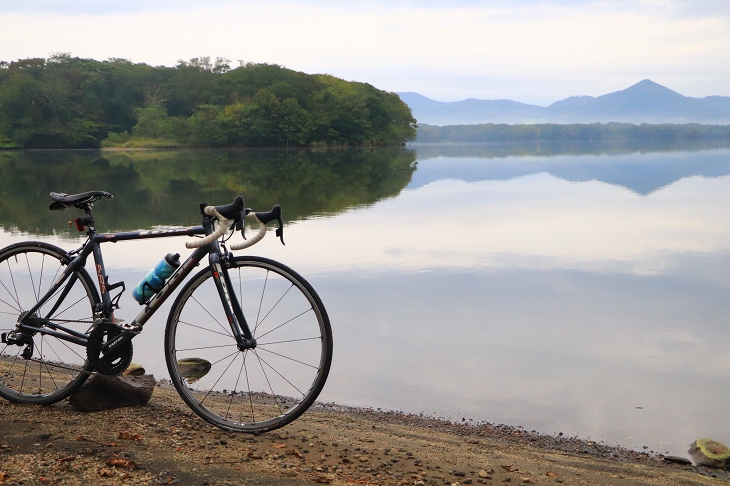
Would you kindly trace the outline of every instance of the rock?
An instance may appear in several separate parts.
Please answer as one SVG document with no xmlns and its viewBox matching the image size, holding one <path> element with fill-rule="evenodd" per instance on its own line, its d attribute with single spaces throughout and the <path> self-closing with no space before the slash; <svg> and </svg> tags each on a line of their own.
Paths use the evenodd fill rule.
<svg viewBox="0 0 730 486">
<path fill-rule="evenodd" d="M 722 443 L 709 439 L 699 439 L 690 445 L 689 453 L 696 465 L 706 466 L 716 468 L 722 468 L 726 466 L 730 457 L 730 450 Z"/>
<path fill-rule="evenodd" d="M 692 462 L 690 460 L 683 457 L 675 456 L 665 456 L 662 458 L 664 462 L 682 465 L 692 465 Z"/>
<path fill-rule="evenodd" d="M 178 360 L 178 368 L 182 377 L 187 379 L 188 383 L 193 383 L 207 374 L 211 368 L 211 363 L 205 359 L 199 358 L 186 358 Z"/>
<path fill-rule="evenodd" d="M 90 412 L 132 406 L 141 406 L 146 404 L 150 399 L 156 383 L 153 375 L 132 376 L 116 375 L 118 376 L 92 375 L 86 383 L 69 398 L 70 405 L 79 410 Z"/>
</svg>

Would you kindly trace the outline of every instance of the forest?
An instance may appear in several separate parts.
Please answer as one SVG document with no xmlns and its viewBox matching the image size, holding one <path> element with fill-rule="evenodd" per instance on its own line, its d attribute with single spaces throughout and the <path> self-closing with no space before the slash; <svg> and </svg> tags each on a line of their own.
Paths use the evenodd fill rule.
<svg viewBox="0 0 730 486">
<path fill-rule="evenodd" d="M 638 125 L 626 123 L 596 123 L 592 124 L 490 124 L 435 126 L 418 124 L 417 142 L 428 143 L 458 142 L 465 143 L 492 142 L 592 142 L 590 143 L 633 141 L 656 142 L 678 142 L 717 141 L 730 142 L 730 125 L 674 124 L 644 124 Z"/>
<path fill-rule="evenodd" d="M 239 62 L 239 66 L 232 69 L 228 59 L 203 57 L 178 62 L 174 67 L 154 66 L 117 58 L 100 61 L 58 53 L 49 57 L 0 62 L 0 148 L 96 148 L 104 146 L 143 147 L 338 146 L 399 145 L 416 138 L 416 122 L 409 108 L 396 94 L 379 90 L 366 83 L 350 82 L 325 74 L 310 75 L 273 64 Z"/>
</svg>

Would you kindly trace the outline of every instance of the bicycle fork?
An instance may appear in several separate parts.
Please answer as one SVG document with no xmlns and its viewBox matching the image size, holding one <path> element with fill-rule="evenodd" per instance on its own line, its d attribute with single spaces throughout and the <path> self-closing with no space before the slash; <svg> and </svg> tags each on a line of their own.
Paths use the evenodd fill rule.
<svg viewBox="0 0 730 486">
<path fill-rule="evenodd" d="M 231 330 L 236 340 L 238 349 L 242 351 L 255 348 L 257 343 L 253 335 L 244 316 L 239 302 L 234 292 L 228 271 L 227 265 L 219 252 L 214 252 L 209 254 L 210 267 L 213 274 L 213 278 L 223 306 Z"/>
</svg>

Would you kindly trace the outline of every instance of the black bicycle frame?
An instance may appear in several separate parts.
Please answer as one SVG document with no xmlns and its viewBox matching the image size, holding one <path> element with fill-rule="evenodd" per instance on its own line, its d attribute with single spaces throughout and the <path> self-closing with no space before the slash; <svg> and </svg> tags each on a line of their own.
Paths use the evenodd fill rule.
<svg viewBox="0 0 730 486">
<path fill-rule="evenodd" d="M 84 268 L 89 254 L 93 254 L 97 279 L 102 301 L 100 309 L 94 309 L 94 318 L 100 317 L 109 322 L 114 322 L 114 309 L 117 308 L 110 294 L 111 290 L 123 285 L 123 283 L 109 284 L 100 247 L 102 243 L 165 237 L 207 235 L 212 233 L 212 221 L 206 218 L 200 226 L 183 228 L 113 233 L 97 233 L 92 226 L 87 232 L 89 239 L 80 249 L 69 254 L 66 269 L 45 294 L 19 320 L 19 329 L 26 332 L 47 334 L 83 346 L 87 345 L 87 335 L 53 322 L 50 318 L 68 293 L 75 282 L 76 278 L 70 278 L 78 268 Z M 173 273 L 166 282 L 131 323 L 122 325 L 124 332 L 104 346 L 105 352 L 131 339 L 141 332 L 142 327 L 206 255 L 209 255 L 209 265 L 229 322 L 241 350 L 255 347 L 255 341 L 242 313 L 240 305 L 235 295 L 229 291 L 231 287 L 227 269 L 218 242 L 214 241 L 208 245 L 196 249 Z M 55 304 L 45 317 L 40 317 L 41 325 L 34 325 L 39 319 L 34 317 L 41 306 L 60 290 L 65 285 Z M 72 253 L 78 253 L 75 257 L 71 258 Z"/>
</svg>

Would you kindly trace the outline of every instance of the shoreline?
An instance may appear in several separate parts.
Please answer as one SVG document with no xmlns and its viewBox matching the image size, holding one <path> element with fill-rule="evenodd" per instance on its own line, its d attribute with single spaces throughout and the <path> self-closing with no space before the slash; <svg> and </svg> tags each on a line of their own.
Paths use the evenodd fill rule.
<svg viewBox="0 0 730 486">
<path fill-rule="evenodd" d="M 667 463 L 661 456 L 570 437 L 545 435 L 506 425 L 456 423 L 420 415 L 319 403 L 290 425 L 262 435 L 232 433 L 207 424 L 186 408 L 174 390 L 157 386 L 149 405 L 89 413 L 76 412 L 65 400 L 48 408 L 0 402 L 0 485 L 24 484 L 103 485 L 151 484 L 216 485 L 299 485 L 322 484 L 345 485 L 533 484 L 618 485 L 648 484 L 659 485 L 716 485 L 730 482 L 728 471 Z"/>
</svg>

